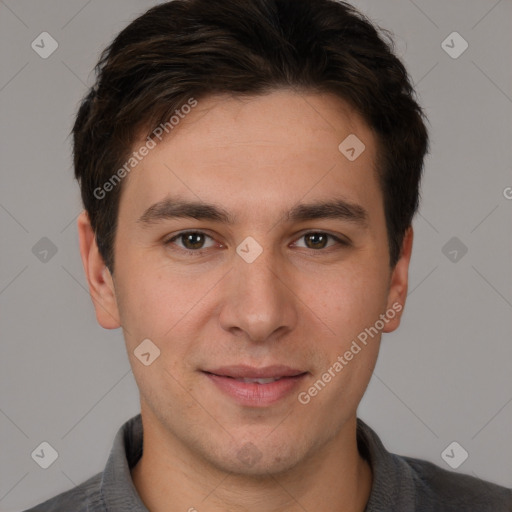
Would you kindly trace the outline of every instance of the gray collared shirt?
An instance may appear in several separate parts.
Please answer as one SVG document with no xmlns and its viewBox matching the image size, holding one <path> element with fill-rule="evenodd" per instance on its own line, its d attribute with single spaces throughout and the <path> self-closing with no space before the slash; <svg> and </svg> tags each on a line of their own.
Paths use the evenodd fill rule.
<svg viewBox="0 0 512 512">
<path fill-rule="evenodd" d="M 358 418 L 357 431 L 358 447 L 361 454 L 370 462 L 373 473 L 373 482 L 370 497 L 364 512 L 512 512 L 512 490 L 466 475 L 446 471 L 427 461 L 395 455 L 386 450 L 375 432 Z M 127 421 L 119 430 L 104 471 L 72 489 L 57 496 L 27 511 L 33 512 L 148 512 L 137 492 L 132 480 L 130 471 L 142 455 L 142 423 L 140 414 Z"/>
</svg>

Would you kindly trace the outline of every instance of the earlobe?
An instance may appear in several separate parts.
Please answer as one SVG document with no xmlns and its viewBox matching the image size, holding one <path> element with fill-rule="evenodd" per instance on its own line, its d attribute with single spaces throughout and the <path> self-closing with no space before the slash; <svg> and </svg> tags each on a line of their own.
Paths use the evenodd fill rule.
<svg viewBox="0 0 512 512">
<path fill-rule="evenodd" d="M 90 295 L 94 306 L 98 323 L 103 327 L 107 329 L 114 329 L 120 327 L 120 320 L 113 280 L 109 270 L 106 266 L 97 246 L 95 234 L 92 228 L 87 212 L 83 211 L 79 216 L 77 222 L 81 257 L 89 288 Z"/>
<path fill-rule="evenodd" d="M 393 311 L 393 317 L 386 325 L 384 332 L 391 332 L 398 328 L 405 304 L 407 296 L 408 286 L 408 274 L 410 261 L 412 252 L 413 238 L 413 229 L 411 225 L 406 231 L 402 244 L 402 249 L 400 257 L 393 270 L 391 275 L 387 306 L 387 311 Z"/>
</svg>

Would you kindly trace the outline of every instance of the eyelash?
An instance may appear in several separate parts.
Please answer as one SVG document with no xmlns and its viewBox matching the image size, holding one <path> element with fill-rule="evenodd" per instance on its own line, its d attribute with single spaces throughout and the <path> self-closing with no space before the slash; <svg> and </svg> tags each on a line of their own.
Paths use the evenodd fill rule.
<svg viewBox="0 0 512 512">
<path fill-rule="evenodd" d="M 334 240 L 339 245 L 343 247 L 347 247 L 351 245 L 347 240 L 341 238 L 326 232 L 320 231 L 308 231 L 300 236 L 297 240 L 298 240 L 312 234 L 318 234 L 325 235 L 330 238 Z M 166 246 L 170 245 L 176 240 L 183 236 L 190 234 L 200 234 L 212 239 L 214 238 L 202 231 L 198 230 L 191 230 L 187 231 L 183 231 L 164 241 L 164 245 Z M 192 250 L 179 247 L 179 251 L 183 253 L 197 256 L 202 254 L 211 248 Z M 330 246 L 320 249 L 310 249 L 311 251 L 318 252 L 325 251 L 335 246 Z"/>
</svg>

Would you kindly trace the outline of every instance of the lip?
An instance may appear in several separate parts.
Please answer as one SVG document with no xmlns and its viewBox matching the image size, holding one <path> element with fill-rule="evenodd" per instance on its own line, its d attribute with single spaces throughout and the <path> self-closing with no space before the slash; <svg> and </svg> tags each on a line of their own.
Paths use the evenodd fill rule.
<svg viewBox="0 0 512 512">
<path fill-rule="evenodd" d="M 236 378 L 267 378 L 290 377 L 299 375 L 307 372 L 304 370 L 298 369 L 283 365 L 274 365 L 263 367 L 254 367 L 246 365 L 237 365 L 233 366 L 226 366 L 213 369 L 204 370 L 205 372 L 220 376 Z"/>
<path fill-rule="evenodd" d="M 290 395 L 300 384 L 308 374 L 307 372 L 281 365 L 275 365 L 266 367 L 258 368 L 247 366 L 232 366 L 219 368 L 202 372 L 223 394 L 228 396 L 240 405 L 251 407 L 266 407 L 276 403 Z M 278 378 L 278 380 L 264 384 L 239 381 L 243 378 L 251 379 Z"/>
</svg>

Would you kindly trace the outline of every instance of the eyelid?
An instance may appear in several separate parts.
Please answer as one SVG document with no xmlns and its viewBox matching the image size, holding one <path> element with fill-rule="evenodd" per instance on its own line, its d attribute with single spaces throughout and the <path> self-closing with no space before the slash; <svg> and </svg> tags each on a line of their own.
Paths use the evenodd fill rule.
<svg viewBox="0 0 512 512">
<path fill-rule="evenodd" d="M 190 234 L 200 234 L 212 240 L 216 240 L 213 237 L 203 230 L 198 229 L 196 230 L 190 229 L 188 230 L 181 231 L 171 236 L 164 239 L 164 245 L 168 245 L 172 243 L 176 240 L 185 235 Z M 179 249 L 185 252 L 194 253 L 199 253 L 207 249 L 210 247 L 193 250 L 188 249 L 181 247 Z"/>
<path fill-rule="evenodd" d="M 307 235 L 312 234 L 320 234 L 328 236 L 336 242 L 336 244 L 333 244 L 322 249 L 317 250 L 311 249 L 313 251 L 318 252 L 325 251 L 328 249 L 337 245 L 344 246 L 349 246 L 353 244 L 348 238 L 341 235 L 331 233 L 328 231 L 317 229 L 310 229 L 300 233 L 296 238 L 295 241 L 299 240 Z"/>
</svg>

